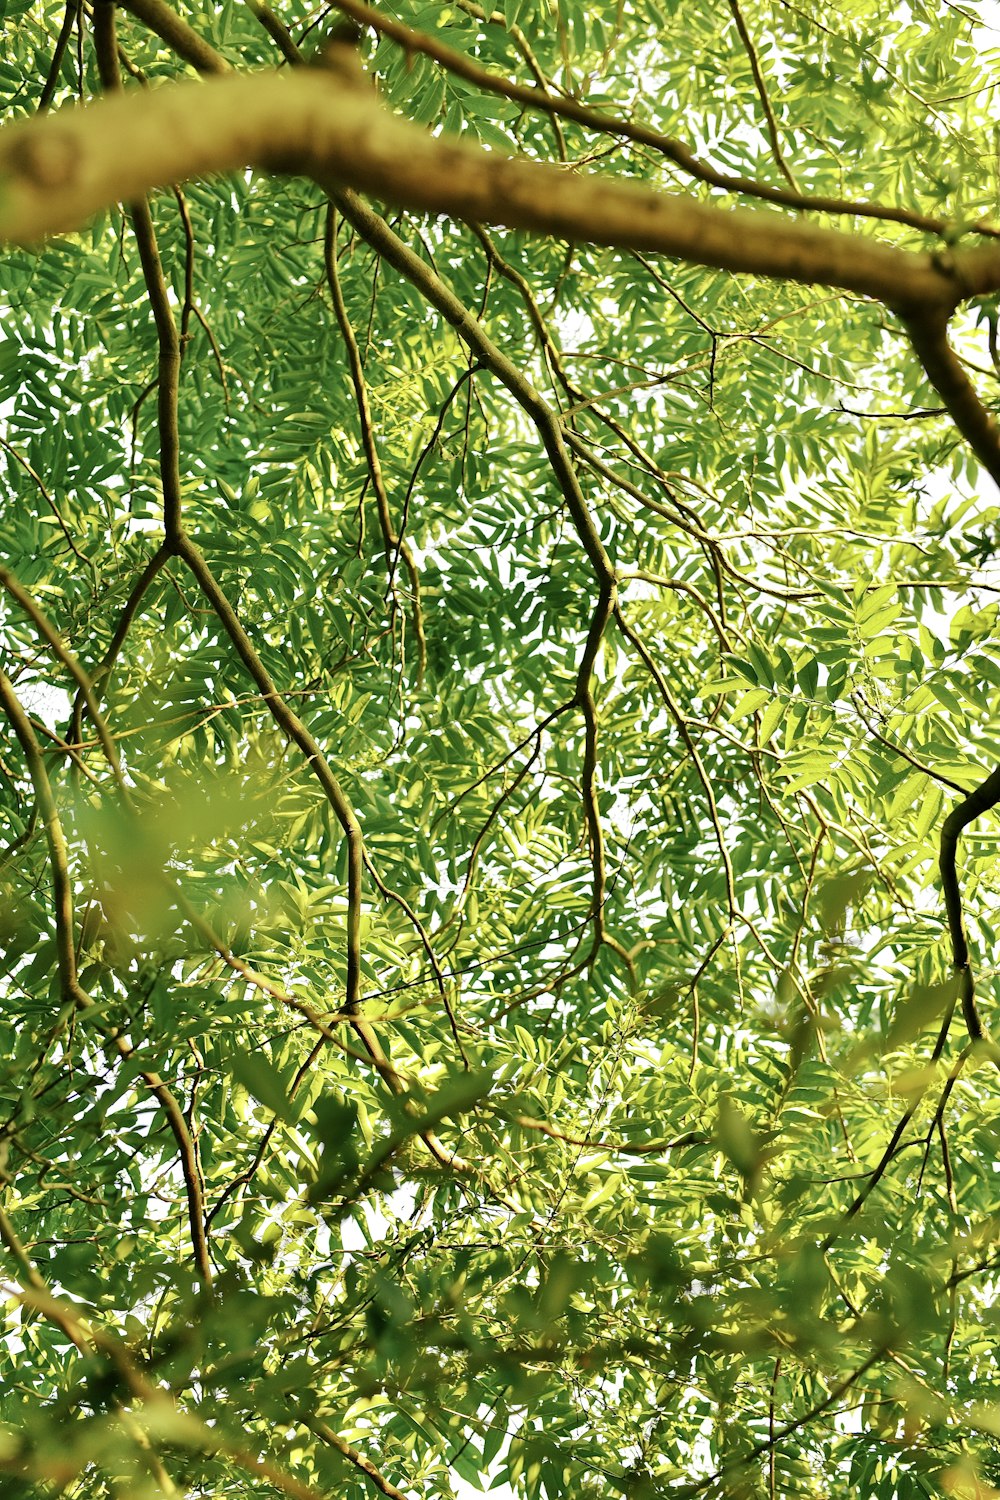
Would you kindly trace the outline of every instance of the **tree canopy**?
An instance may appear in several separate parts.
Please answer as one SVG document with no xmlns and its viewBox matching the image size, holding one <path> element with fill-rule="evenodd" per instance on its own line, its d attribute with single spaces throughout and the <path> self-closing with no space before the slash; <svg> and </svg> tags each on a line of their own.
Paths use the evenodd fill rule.
<svg viewBox="0 0 1000 1500">
<path fill-rule="evenodd" d="M 853 1 L 833 12 L 787 0 L 556 0 L 419 4 L 4 0 L 0 156 L 0 1302 L 0 1494 L 94 1500 L 181 1496 L 447 1500 L 489 1487 L 527 1499 L 1000 1495 L 996 1333 L 1000 1052 L 994 1044 L 1000 720 L 999 135 L 995 122 L 1000 43 L 989 4 Z"/>
</svg>

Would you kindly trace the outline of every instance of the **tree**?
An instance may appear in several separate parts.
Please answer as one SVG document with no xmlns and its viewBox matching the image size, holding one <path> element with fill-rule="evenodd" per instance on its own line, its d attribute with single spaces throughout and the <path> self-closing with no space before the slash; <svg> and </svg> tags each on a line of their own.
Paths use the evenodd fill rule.
<svg viewBox="0 0 1000 1500">
<path fill-rule="evenodd" d="M 4 1050 L 0 1089 L 0 1232 L 7 1331 L 0 1361 L 0 1491 L 15 1496 L 443 1496 L 496 1482 L 526 1496 L 989 1495 L 1000 1483 L 995 1373 L 997 1050 L 990 1039 L 997 884 L 988 814 L 1000 795 L 996 396 L 1000 236 L 989 7 L 857 2 L 844 19 L 795 5 L 594 4 L 327 7 L 8 0 L 0 163 L 3 611 L 0 656 Z"/>
</svg>

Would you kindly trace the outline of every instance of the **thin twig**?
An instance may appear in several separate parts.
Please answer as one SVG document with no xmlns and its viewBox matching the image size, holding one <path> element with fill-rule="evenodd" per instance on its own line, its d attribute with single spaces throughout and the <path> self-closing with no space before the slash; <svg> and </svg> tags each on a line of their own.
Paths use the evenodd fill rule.
<svg viewBox="0 0 1000 1500">
<path fill-rule="evenodd" d="M 327 209 L 324 240 L 324 261 L 327 280 L 336 318 L 347 353 L 356 402 L 363 449 L 370 481 L 375 494 L 388 572 L 388 590 L 394 596 L 394 575 L 397 558 L 401 558 L 410 580 L 413 628 L 418 647 L 416 682 L 418 690 L 422 687 L 427 662 L 427 649 L 420 590 L 420 580 L 410 547 L 401 530 L 398 534 L 393 525 L 378 449 L 362 360 L 341 288 L 336 243 L 336 207 L 331 203 Z"/>
<path fill-rule="evenodd" d="M 793 192 L 802 197 L 802 193 L 785 159 L 780 140 L 777 123 L 755 45 L 749 31 L 738 0 L 729 0 L 730 9 L 733 15 L 741 41 L 749 61 L 755 85 L 764 113 L 773 156 L 777 165 Z"/>
</svg>

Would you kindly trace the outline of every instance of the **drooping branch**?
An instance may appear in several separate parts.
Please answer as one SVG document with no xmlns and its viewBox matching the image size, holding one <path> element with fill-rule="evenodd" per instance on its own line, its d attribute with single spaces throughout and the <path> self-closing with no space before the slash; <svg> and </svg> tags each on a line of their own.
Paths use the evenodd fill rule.
<svg viewBox="0 0 1000 1500">
<path fill-rule="evenodd" d="M 347 89 L 323 69 L 295 69 L 172 83 L 14 124 L 0 132 L 0 240 L 28 244 L 51 234 L 75 230 L 109 205 L 191 178 L 252 167 L 311 176 L 325 187 L 351 186 L 401 206 L 597 244 L 652 251 L 723 270 L 825 285 L 872 297 L 899 310 L 934 309 L 945 317 L 964 295 L 1000 289 L 1000 248 L 985 244 L 944 258 L 899 249 L 864 236 L 819 228 L 766 209 L 728 209 L 601 175 L 499 154 L 449 137 L 437 137 L 386 110 L 372 91 Z"/>
<path fill-rule="evenodd" d="M 164 507 L 164 527 L 168 544 L 172 546 L 181 526 L 180 447 L 177 416 L 181 355 L 181 343 L 169 296 L 148 201 L 143 195 L 128 205 L 157 337 L 158 361 L 156 385 L 159 446 L 159 465 Z M 96 55 L 102 84 L 108 94 L 118 93 L 123 88 L 118 58 L 113 5 L 102 3 L 96 7 L 93 23 Z"/>
<path fill-rule="evenodd" d="M 34 730 L 9 678 L 0 670 L 0 711 L 20 744 L 44 824 L 52 883 L 55 943 L 62 1004 L 91 1014 L 111 1047 L 124 1062 L 134 1062 L 138 1072 L 163 1111 L 178 1148 L 187 1201 L 188 1215 L 194 1258 L 204 1288 L 211 1288 L 213 1276 L 205 1227 L 203 1198 L 196 1150 L 188 1126 L 175 1095 L 159 1074 L 142 1066 L 139 1050 L 128 1042 L 117 1027 L 101 1018 L 100 1009 L 80 983 L 74 939 L 74 899 L 68 847 L 56 801 Z M 57 638 L 53 632 L 46 634 L 51 645 Z"/>
<path fill-rule="evenodd" d="M 347 967 L 344 1009 L 350 1014 L 356 1013 L 361 1003 L 361 956 L 360 941 L 363 876 L 365 854 L 362 830 L 354 809 L 314 738 L 277 689 L 230 602 L 216 581 L 201 552 L 186 534 L 182 534 L 177 543 L 177 552 L 192 573 L 252 679 L 260 690 L 268 710 L 280 728 L 301 751 L 329 801 L 345 836 L 348 868 Z"/>
<path fill-rule="evenodd" d="M 614 569 L 589 508 L 565 440 L 563 424 L 538 391 L 488 335 L 482 325 L 448 286 L 417 257 L 379 216 L 350 191 L 333 192 L 341 212 L 384 260 L 414 284 L 428 302 L 440 312 L 475 356 L 509 392 L 536 426 L 569 514 L 598 582 L 598 592 L 578 672 L 573 702 L 585 721 L 585 746 L 581 785 L 593 875 L 591 914 L 594 924 L 593 953 L 603 942 L 625 955 L 605 928 L 606 874 L 604 844 L 596 790 L 598 719 L 592 688 L 593 665 L 617 598 L 617 581 Z"/>
<path fill-rule="evenodd" d="M 1000 427 L 982 402 L 949 342 L 946 316 L 941 312 L 932 312 L 904 318 L 904 325 L 911 345 L 929 381 L 941 398 L 955 426 L 992 479 L 1000 488 Z"/>
<path fill-rule="evenodd" d="M 397 559 L 401 559 L 408 575 L 412 605 L 412 620 L 418 655 L 416 687 L 422 686 L 426 668 L 427 650 L 424 628 L 419 576 L 408 541 L 394 526 L 375 434 L 375 428 L 361 354 L 341 288 L 336 241 L 336 208 L 331 204 L 327 213 L 324 240 L 324 265 L 335 316 L 343 339 L 356 400 L 362 446 L 380 521 L 388 576 L 388 595 L 396 600 L 395 574 Z"/>
<path fill-rule="evenodd" d="M 993 771 L 954 808 L 942 825 L 940 840 L 939 867 L 951 943 L 953 964 L 959 979 L 961 1002 L 968 1032 L 972 1041 L 985 1040 L 987 1036 L 975 1001 L 975 984 L 964 921 L 962 902 L 956 868 L 957 844 L 962 830 L 971 822 L 1000 803 L 1000 768 Z"/>
</svg>

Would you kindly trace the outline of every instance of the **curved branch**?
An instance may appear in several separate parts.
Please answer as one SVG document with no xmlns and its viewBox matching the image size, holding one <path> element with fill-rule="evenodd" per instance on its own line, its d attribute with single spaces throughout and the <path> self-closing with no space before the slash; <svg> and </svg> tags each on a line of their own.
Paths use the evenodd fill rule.
<svg viewBox="0 0 1000 1500">
<path fill-rule="evenodd" d="M 500 154 L 447 137 L 433 137 L 420 127 L 389 113 L 372 92 L 343 88 L 334 74 L 309 68 L 172 83 L 17 123 L 0 132 L 0 239 L 25 245 L 51 234 L 75 230 L 108 205 L 194 177 L 252 167 L 311 176 L 328 192 L 349 185 L 405 207 L 554 235 L 574 241 L 653 251 L 723 270 L 836 287 L 879 300 L 905 313 L 930 308 L 945 318 L 964 295 L 1000 288 L 1000 247 L 982 246 L 943 258 L 898 249 L 870 238 L 812 226 L 764 209 L 728 209 L 608 177 Z"/>
<path fill-rule="evenodd" d="M 968 824 L 1000 802 L 1000 768 L 996 768 L 952 810 L 943 823 L 940 836 L 939 867 L 952 949 L 953 964 L 959 978 L 961 1002 L 968 1032 L 973 1041 L 989 1039 L 978 1012 L 975 999 L 975 979 L 971 964 L 956 866 L 958 837 Z"/>
<path fill-rule="evenodd" d="M 0 708 L 21 747 L 43 821 L 47 843 L 53 893 L 53 910 L 60 991 L 65 1004 L 83 1012 L 96 1012 L 95 1003 L 79 981 L 73 932 L 74 906 L 68 847 L 55 799 L 36 736 L 8 677 L 0 670 Z M 203 1199 L 196 1151 L 182 1111 L 172 1091 L 157 1072 L 146 1069 L 139 1059 L 138 1049 L 129 1044 L 117 1027 L 104 1021 L 98 1011 L 95 1022 L 121 1060 L 135 1063 L 138 1073 L 163 1110 L 177 1146 L 185 1188 L 194 1259 L 204 1288 L 210 1288 L 213 1280 L 205 1224 Z"/>
<path fill-rule="evenodd" d="M 584 717 L 585 747 L 581 786 L 593 875 L 591 914 L 594 925 L 593 955 L 603 942 L 619 952 L 619 945 L 605 931 L 606 876 L 603 835 L 596 792 L 598 719 L 591 683 L 594 661 L 617 598 L 616 573 L 591 514 L 566 443 L 562 421 L 524 375 L 490 338 L 481 324 L 449 287 L 417 257 L 377 214 L 351 192 L 333 190 L 332 197 L 343 215 L 384 259 L 418 288 L 427 301 L 442 314 L 476 358 L 510 393 L 536 426 L 574 527 L 594 571 L 599 587 L 572 701 Z"/>
<path fill-rule="evenodd" d="M 1000 427 L 982 402 L 949 342 L 947 332 L 947 316 L 942 310 L 902 318 L 908 338 L 929 382 L 939 394 L 955 426 L 996 484 L 1000 488 Z"/>
<path fill-rule="evenodd" d="M 380 256 L 416 287 L 423 297 L 445 318 L 478 361 L 504 386 L 537 428 L 571 520 L 601 586 L 615 584 L 615 571 L 589 510 L 566 441 L 567 435 L 559 418 L 517 365 L 491 340 L 482 325 L 457 296 L 391 229 L 386 221 L 351 191 L 332 191 L 338 209 Z"/>
<path fill-rule="evenodd" d="M 312 734 L 285 701 L 272 680 L 231 604 L 209 568 L 200 550 L 188 536 L 182 533 L 177 543 L 177 553 L 192 573 L 252 679 L 259 688 L 268 710 L 279 727 L 302 752 L 310 769 L 322 788 L 340 824 L 346 842 L 348 873 L 347 962 L 345 1011 L 352 1015 L 358 1011 L 361 1000 L 361 960 L 360 937 L 365 850 L 362 829 L 355 812 Z"/>
<path fill-rule="evenodd" d="M 90 570 L 96 586 L 98 582 L 96 565 L 79 550 L 67 525 L 52 495 L 31 463 L 4 438 L 0 435 L 0 449 L 7 453 L 33 481 L 52 513 L 67 544 L 78 560 Z"/>
</svg>

